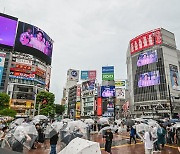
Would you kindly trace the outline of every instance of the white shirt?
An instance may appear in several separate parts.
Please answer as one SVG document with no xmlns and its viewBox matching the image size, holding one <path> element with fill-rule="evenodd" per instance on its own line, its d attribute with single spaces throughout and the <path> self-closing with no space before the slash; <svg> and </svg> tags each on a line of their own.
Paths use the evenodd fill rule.
<svg viewBox="0 0 180 154">
<path fill-rule="evenodd" d="M 153 149 L 153 140 L 150 140 L 150 137 L 149 132 L 145 132 L 144 138 L 145 142 L 144 140 L 145 144 L 145 149 Z"/>
<path fill-rule="evenodd" d="M 152 132 L 152 136 L 153 138 L 157 138 L 157 127 L 154 127 Z"/>
</svg>

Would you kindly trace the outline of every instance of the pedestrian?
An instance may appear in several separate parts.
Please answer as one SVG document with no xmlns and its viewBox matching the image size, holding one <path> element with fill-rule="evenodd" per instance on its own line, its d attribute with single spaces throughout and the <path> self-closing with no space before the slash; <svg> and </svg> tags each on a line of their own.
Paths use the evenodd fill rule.
<svg viewBox="0 0 180 154">
<path fill-rule="evenodd" d="M 165 129 L 162 125 L 161 123 L 160 126 L 157 131 L 158 139 L 158 144 L 160 145 L 161 143 L 162 146 L 162 150 L 164 148 L 165 142 L 166 130 Z"/>
<path fill-rule="evenodd" d="M 177 128 L 176 131 L 176 141 L 178 146 L 180 147 L 180 128 Z"/>
<path fill-rule="evenodd" d="M 51 137 L 50 138 L 50 145 L 51 149 L 50 154 L 56 154 L 57 152 L 56 151 L 56 147 L 58 139 L 58 133 L 56 132 L 52 133 L 51 131 L 52 134 L 56 134 Z"/>
<path fill-rule="evenodd" d="M 131 143 L 132 138 L 133 138 L 136 145 L 136 137 L 135 139 L 136 134 L 136 130 L 137 129 L 133 128 L 133 126 L 131 126 L 130 133 L 130 145 Z"/>
<path fill-rule="evenodd" d="M 155 125 L 154 127 L 153 125 L 152 131 L 152 135 L 154 142 L 153 147 L 154 145 L 154 152 L 159 151 L 160 151 L 160 148 L 158 142 L 157 130 L 158 128 L 156 124 Z"/>
<path fill-rule="evenodd" d="M 149 130 L 147 131 L 146 131 L 144 136 L 145 150 L 145 154 L 153 154 L 153 139 L 152 134 L 150 130 Z"/>
<path fill-rule="evenodd" d="M 111 129 L 108 129 L 105 133 L 103 137 L 106 139 L 105 146 L 105 151 L 111 154 L 112 154 L 111 149 L 112 144 L 113 134 L 111 131 Z"/>
</svg>

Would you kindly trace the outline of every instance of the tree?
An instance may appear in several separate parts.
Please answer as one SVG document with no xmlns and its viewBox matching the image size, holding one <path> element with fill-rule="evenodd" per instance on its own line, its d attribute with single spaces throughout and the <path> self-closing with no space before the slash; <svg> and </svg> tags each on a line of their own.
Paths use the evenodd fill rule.
<svg viewBox="0 0 180 154">
<path fill-rule="evenodd" d="M 55 110 L 56 114 L 62 115 L 65 110 L 65 106 L 64 105 L 56 104 L 55 106 Z"/>
<path fill-rule="evenodd" d="M 0 111 L 0 115 L 6 116 L 15 117 L 16 113 L 16 111 L 12 109 L 6 108 Z"/>
<path fill-rule="evenodd" d="M 53 93 L 44 91 L 41 91 L 41 92 L 37 94 L 36 101 L 37 101 L 36 108 L 37 111 L 40 103 L 40 114 L 52 117 L 54 117 L 55 113 L 55 107 L 54 103 L 55 99 L 55 95 Z"/>
<path fill-rule="evenodd" d="M 9 107 L 9 103 L 10 99 L 9 95 L 8 95 L 5 93 L 0 93 L 0 110 L 4 109 Z"/>
</svg>

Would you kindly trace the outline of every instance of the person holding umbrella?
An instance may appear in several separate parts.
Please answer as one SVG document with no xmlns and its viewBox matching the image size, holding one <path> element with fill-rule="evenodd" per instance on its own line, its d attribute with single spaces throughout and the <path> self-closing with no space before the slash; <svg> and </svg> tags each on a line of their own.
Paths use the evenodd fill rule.
<svg viewBox="0 0 180 154">
<path fill-rule="evenodd" d="M 106 151 L 111 154 L 112 154 L 111 149 L 113 136 L 113 132 L 112 134 L 110 127 L 105 133 L 103 137 L 106 139 L 105 146 L 105 151 Z"/>
<path fill-rule="evenodd" d="M 58 134 L 60 133 L 57 133 L 54 129 L 53 131 L 55 132 L 52 132 L 51 131 L 50 135 L 51 136 L 51 134 L 52 133 L 53 134 L 52 137 L 51 137 L 50 138 L 50 143 L 51 149 L 50 154 L 56 154 L 57 152 L 56 151 L 56 147 L 58 139 Z"/>
</svg>

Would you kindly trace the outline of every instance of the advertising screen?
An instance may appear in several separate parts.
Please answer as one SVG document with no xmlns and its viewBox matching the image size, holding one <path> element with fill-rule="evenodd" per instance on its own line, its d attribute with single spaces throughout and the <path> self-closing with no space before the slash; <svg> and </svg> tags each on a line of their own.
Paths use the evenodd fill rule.
<svg viewBox="0 0 180 154">
<path fill-rule="evenodd" d="M 4 46 L 13 47 L 14 45 L 16 33 L 17 23 L 17 18 L 11 17 L 0 13 L 0 45 Z"/>
<path fill-rule="evenodd" d="M 156 45 L 162 44 L 162 40 L 161 31 L 160 29 L 156 29 L 151 31 L 150 31 L 142 34 L 136 37 L 130 41 L 130 50 L 131 54 L 135 53 L 142 50 L 150 47 Z"/>
<path fill-rule="evenodd" d="M 22 52 L 29 53 L 43 59 L 49 62 L 48 59 L 49 58 L 50 60 L 52 56 L 53 44 L 53 40 L 43 31 L 39 28 L 35 26 L 23 22 L 19 22 L 16 39 L 15 44 L 15 50 L 18 51 Z M 46 59 L 45 58 L 45 56 L 47 56 Z"/>
<path fill-rule="evenodd" d="M 170 71 L 170 75 L 171 81 L 172 89 L 180 91 L 178 90 L 180 90 L 180 86 L 179 83 L 180 85 L 179 78 L 178 67 L 175 65 L 169 64 Z"/>
<path fill-rule="evenodd" d="M 95 80 L 88 80 L 90 81 L 83 82 L 82 85 L 82 91 L 90 90 L 94 90 L 95 86 Z"/>
<path fill-rule="evenodd" d="M 101 96 L 104 97 L 115 97 L 115 86 L 102 86 L 101 89 Z"/>
<path fill-rule="evenodd" d="M 156 50 L 152 51 L 153 50 L 149 51 L 139 54 L 137 62 L 137 66 L 139 67 L 145 65 L 153 63 L 158 61 L 157 52 Z"/>
<path fill-rule="evenodd" d="M 139 76 L 138 83 L 138 87 L 145 87 L 149 86 L 158 85 L 160 84 L 160 78 L 159 71 L 154 71 L 150 72 L 144 73 Z"/>
<path fill-rule="evenodd" d="M 89 80 L 97 79 L 96 78 L 96 70 L 90 70 L 92 71 L 88 71 L 88 76 Z"/>
</svg>

